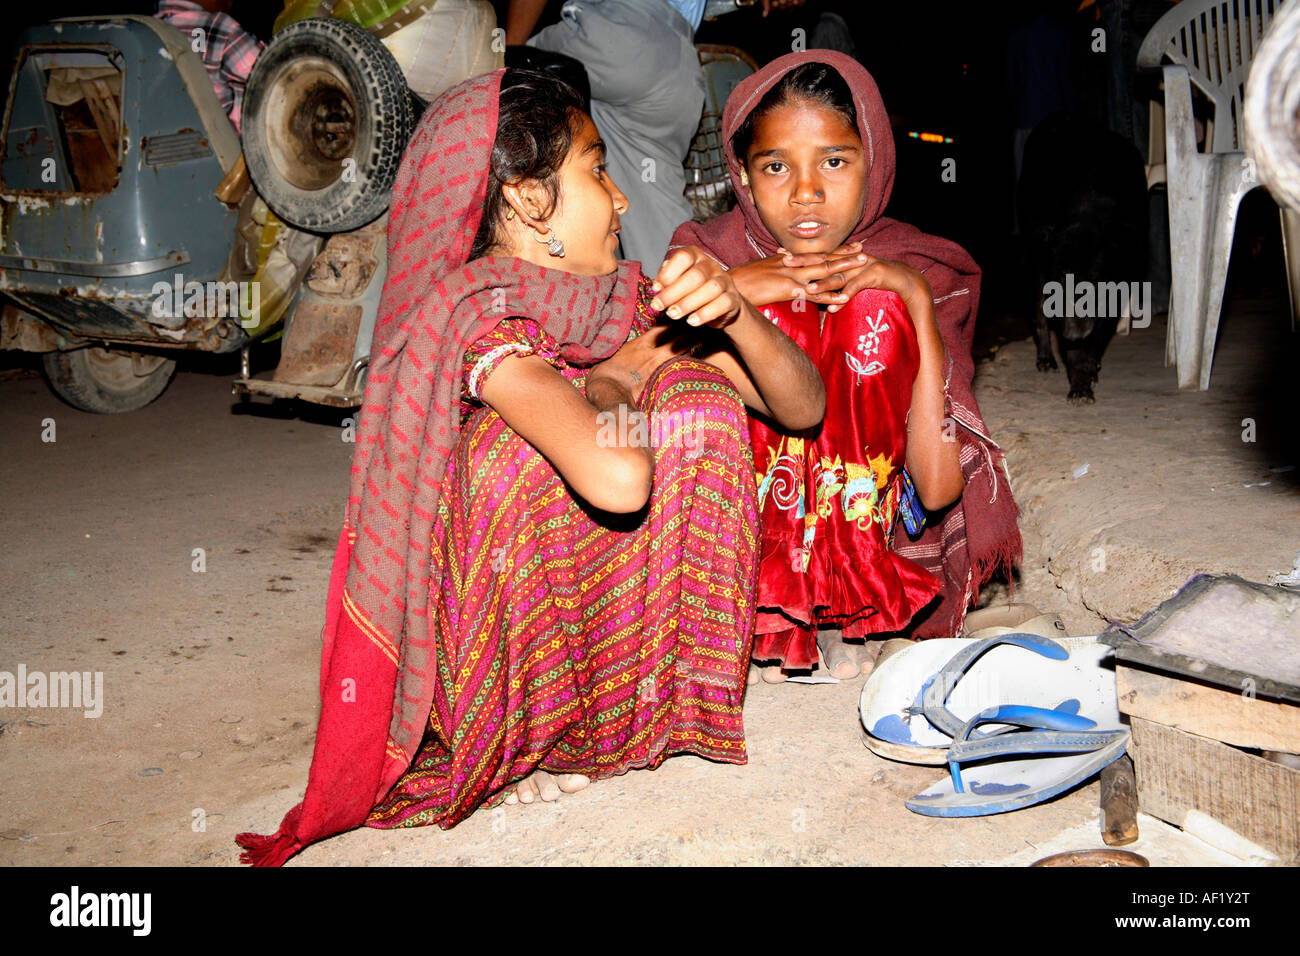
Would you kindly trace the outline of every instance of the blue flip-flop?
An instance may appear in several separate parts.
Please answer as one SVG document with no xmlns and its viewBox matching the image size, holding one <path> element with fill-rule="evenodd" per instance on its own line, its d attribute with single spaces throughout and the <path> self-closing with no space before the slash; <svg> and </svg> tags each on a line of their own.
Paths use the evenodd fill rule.
<svg viewBox="0 0 1300 956">
<path fill-rule="evenodd" d="M 981 639 L 959 638 L 924 641 L 905 648 L 880 663 L 865 683 L 859 702 L 864 744 L 878 755 L 905 762 L 938 765 L 945 763 L 947 748 L 969 718 L 991 706 L 1018 704 L 1056 710 L 1068 714 L 1115 710 L 1114 675 L 1099 665 L 1113 650 L 1092 637 L 1053 639 L 1030 633 L 1012 633 Z M 979 737 L 1011 731 L 1009 724 L 982 727 Z"/>
<path fill-rule="evenodd" d="M 1089 717 L 1030 706 L 1006 705 L 986 708 L 966 722 L 956 733 L 946 755 L 950 774 L 904 803 L 908 809 L 927 816 L 964 817 L 1003 813 L 1043 802 L 1090 778 L 1125 752 L 1130 731 L 1119 725 L 1117 710 L 1105 728 Z M 1015 725 L 1032 729 L 1008 733 L 975 735 L 976 728 L 983 724 Z"/>
</svg>

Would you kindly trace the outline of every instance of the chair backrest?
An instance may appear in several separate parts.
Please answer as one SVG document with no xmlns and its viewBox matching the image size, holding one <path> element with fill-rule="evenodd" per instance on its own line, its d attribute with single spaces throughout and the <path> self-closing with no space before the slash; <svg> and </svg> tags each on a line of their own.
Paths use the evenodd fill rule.
<svg viewBox="0 0 1300 956">
<path fill-rule="evenodd" d="M 701 118 L 684 164 L 688 183 L 686 192 L 695 221 L 706 221 L 728 211 L 735 204 L 723 148 L 722 117 L 727 99 L 738 85 L 758 70 L 757 64 L 748 54 L 736 47 L 697 43 L 696 47 L 705 82 L 706 94 Z"/>
<path fill-rule="evenodd" d="M 1285 0 L 1181 0 L 1159 19 L 1144 39 L 1138 55 L 1138 66 L 1145 68 L 1156 68 L 1166 61 L 1185 66 L 1192 82 L 1213 103 L 1215 110 L 1213 138 L 1208 151 L 1228 152 L 1242 148 L 1244 87 L 1251 62 L 1265 32 Z"/>
</svg>

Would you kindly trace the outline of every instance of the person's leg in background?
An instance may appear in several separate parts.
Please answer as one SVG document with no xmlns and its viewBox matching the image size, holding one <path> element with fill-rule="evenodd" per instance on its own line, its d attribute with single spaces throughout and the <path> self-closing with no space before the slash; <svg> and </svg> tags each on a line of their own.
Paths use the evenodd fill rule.
<svg viewBox="0 0 1300 956">
<path fill-rule="evenodd" d="M 529 45 L 575 57 L 585 65 L 592 88 L 592 118 L 607 146 L 607 171 L 629 199 L 630 207 L 622 223 L 621 238 L 624 258 L 641 261 L 647 274 L 657 271 L 675 228 L 692 217 L 691 208 L 684 195 L 686 182 L 683 164 L 704 107 L 704 84 L 689 24 L 664 0 L 573 0 L 565 6 L 563 20 L 530 38 Z"/>
<path fill-rule="evenodd" d="M 1136 64 L 1137 52 L 1145 36 L 1170 6 L 1163 0 L 1124 0 L 1129 12 L 1126 20 L 1125 57 L 1132 67 L 1129 77 L 1136 105 L 1134 116 L 1134 137 L 1144 161 L 1149 163 L 1150 96 L 1161 95 L 1155 87 L 1155 78 L 1138 76 Z M 1170 298 L 1171 264 L 1167 190 L 1163 187 L 1148 191 L 1149 213 L 1148 278 L 1152 283 L 1151 308 L 1154 313 L 1166 312 Z"/>
<path fill-rule="evenodd" d="M 1137 55 L 1145 35 L 1169 6 L 1162 0 L 1111 0 L 1100 7 L 1101 24 L 1106 33 L 1108 126 L 1139 149 L 1144 162 L 1149 161 L 1149 106 L 1145 94 L 1147 87 L 1140 79 L 1137 67 Z M 1167 310 L 1170 282 L 1170 259 L 1167 191 L 1162 188 L 1148 192 L 1148 265 L 1146 278 L 1152 283 L 1152 308 L 1156 314 Z"/>
</svg>

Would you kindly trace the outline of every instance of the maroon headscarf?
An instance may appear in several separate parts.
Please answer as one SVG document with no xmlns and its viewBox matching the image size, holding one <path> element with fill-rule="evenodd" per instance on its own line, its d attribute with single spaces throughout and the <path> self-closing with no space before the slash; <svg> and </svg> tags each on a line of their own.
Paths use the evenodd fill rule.
<svg viewBox="0 0 1300 956">
<path fill-rule="evenodd" d="M 940 599 L 918 615 L 909 631 L 916 637 L 956 636 L 961 631 L 967 607 L 977 598 L 979 589 L 998 569 L 1018 566 L 1023 548 L 1016 521 L 1020 512 L 1013 501 L 999 446 L 988 435 L 972 390 L 974 367 L 971 352 L 979 294 L 980 268 L 961 246 L 881 215 L 890 200 L 896 167 L 892 129 L 877 87 L 869 73 L 853 58 L 830 50 L 811 50 L 782 56 L 737 86 L 726 103 L 722 129 L 726 161 L 738 203 L 735 209 L 706 223 L 685 223 L 675 232 L 669 249 L 696 244 L 727 268 L 775 254 L 780 246 L 763 222 L 748 187 L 741 181 L 742 164 L 731 142 L 742 122 L 788 71 L 807 63 L 824 63 L 838 72 L 852 92 L 860 137 L 867 155 L 867 191 L 863 218 L 846 242 L 861 241 L 866 254 L 902 262 L 923 273 L 933 290 L 939 329 L 949 358 L 946 380 L 950 415 L 960 426 L 960 461 L 967 485 L 961 498 L 936 525 L 928 526 L 916 542 L 898 533 L 893 550 L 935 573 L 944 586 Z"/>
<path fill-rule="evenodd" d="M 561 354 L 572 364 L 590 364 L 612 355 L 627 339 L 635 309 L 639 265 L 624 262 L 610 276 L 586 277 L 536 266 L 517 259 L 485 258 L 466 262 L 481 219 L 496 128 L 502 70 L 470 79 L 441 95 L 426 111 L 406 151 L 393 192 L 388 229 L 388 271 L 381 297 L 353 462 L 350 495 L 330 581 L 323 638 L 320 720 L 306 794 L 274 835 L 239 834 L 243 862 L 275 866 L 314 841 L 359 825 L 409 766 L 427 726 L 436 676 L 436 649 L 428 627 L 429 557 L 432 524 L 447 463 L 458 439 L 462 363 L 466 348 L 508 316 L 532 317 L 561 344 Z"/>
</svg>

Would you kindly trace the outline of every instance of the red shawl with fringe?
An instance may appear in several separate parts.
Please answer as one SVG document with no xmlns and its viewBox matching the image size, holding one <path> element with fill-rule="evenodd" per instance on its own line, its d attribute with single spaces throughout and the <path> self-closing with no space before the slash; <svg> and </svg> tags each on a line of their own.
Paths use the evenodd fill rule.
<svg viewBox="0 0 1300 956">
<path fill-rule="evenodd" d="M 731 144 L 740 123 L 788 71 L 809 62 L 828 64 L 843 77 L 853 94 L 860 136 L 868 157 L 867 194 L 863 218 L 846 242 L 861 241 L 867 254 L 905 263 L 923 273 L 933 289 L 938 324 L 949 359 L 947 383 L 951 417 L 960 425 L 960 461 L 967 485 L 961 499 L 914 541 L 901 532 L 896 535 L 894 550 L 935 574 L 944 585 L 939 599 L 917 615 L 908 633 L 921 638 L 959 635 L 967 608 L 978 596 L 979 589 L 997 570 L 1020 564 L 1022 546 L 1017 524 L 1018 513 L 1002 463 L 1002 451 L 988 434 L 972 390 L 974 367 L 971 355 L 981 276 L 979 266 L 960 246 L 882 215 L 892 192 L 896 167 L 894 141 L 888 116 L 873 78 L 855 59 L 833 51 L 813 50 L 782 56 L 740 84 L 726 102 L 722 129 L 725 154 L 738 207 L 706 223 L 685 223 L 675 232 L 670 248 L 697 244 L 727 268 L 776 254 L 779 244 L 764 225 L 748 188 L 741 183 L 741 164 Z"/>
<path fill-rule="evenodd" d="M 382 292 L 351 474 L 351 489 L 328 590 L 320 680 L 321 711 L 305 799 L 288 813 L 275 835 L 238 834 L 242 862 L 277 866 L 310 843 L 359 825 L 409 766 L 427 726 L 436 675 L 436 650 L 428 626 L 430 529 L 446 464 L 458 438 L 461 363 L 466 348 L 507 316 L 532 317 L 563 345 L 562 355 L 575 364 L 590 364 L 612 355 L 627 339 L 634 314 L 639 266 L 624 262 L 610 276 L 584 277 L 507 258 L 466 261 L 481 219 L 497 125 L 501 70 L 471 79 L 441 95 L 426 111 L 406 151 L 393 192 L 388 229 L 388 272 Z"/>
</svg>

